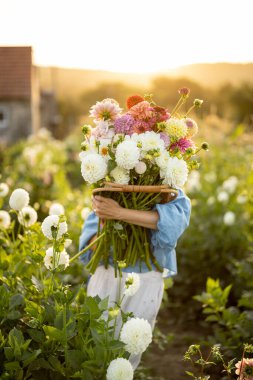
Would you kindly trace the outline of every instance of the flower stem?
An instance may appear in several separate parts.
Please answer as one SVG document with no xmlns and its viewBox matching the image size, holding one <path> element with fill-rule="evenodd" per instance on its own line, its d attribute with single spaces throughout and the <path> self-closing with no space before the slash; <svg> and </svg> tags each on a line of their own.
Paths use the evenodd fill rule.
<svg viewBox="0 0 253 380">
<path fill-rule="evenodd" d="M 70 259 L 70 262 L 72 262 L 83 254 L 85 253 L 95 244 L 105 236 L 105 232 L 104 232 L 100 235 L 86 247 L 80 251 L 74 256 Z"/>
</svg>

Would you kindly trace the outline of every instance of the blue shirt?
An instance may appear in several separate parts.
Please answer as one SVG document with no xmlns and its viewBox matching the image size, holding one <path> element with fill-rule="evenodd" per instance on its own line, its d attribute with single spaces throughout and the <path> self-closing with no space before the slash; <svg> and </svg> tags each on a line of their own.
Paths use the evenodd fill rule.
<svg viewBox="0 0 253 380">
<path fill-rule="evenodd" d="M 177 198 L 168 203 L 156 205 L 152 210 L 157 210 L 159 217 L 156 230 L 150 230 L 151 236 L 151 246 L 154 255 L 159 264 L 164 270 L 164 277 L 169 277 L 177 273 L 177 263 L 175 247 L 178 239 L 183 233 L 189 224 L 191 208 L 191 204 L 189 199 L 180 188 Z M 85 248 L 92 237 L 97 233 L 98 218 L 93 211 L 88 216 L 83 227 L 79 242 L 79 251 Z M 128 266 L 122 270 L 126 272 L 146 272 L 150 270 L 143 261 L 140 263 L 137 261 L 135 266 Z M 81 260 L 86 266 L 91 258 L 93 250 L 89 250 L 80 257 Z M 109 264 L 113 265 L 113 259 L 111 255 L 109 258 Z M 156 269 L 152 263 L 152 267 L 155 271 Z"/>
</svg>

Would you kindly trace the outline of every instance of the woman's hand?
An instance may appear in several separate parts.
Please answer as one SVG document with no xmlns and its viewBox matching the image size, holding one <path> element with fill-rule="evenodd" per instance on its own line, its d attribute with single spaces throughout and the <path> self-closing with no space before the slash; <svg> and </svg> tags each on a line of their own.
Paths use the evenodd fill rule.
<svg viewBox="0 0 253 380">
<path fill-rule="evenodd" d="M 120 220 L 122 216 L 122 212 L 124 209 L 116 201 L 111 199 L 111 198 L 102 197 L 102 196 L 97 195 L 92 197 L 92 206 L 95 213 L 99 218 L 103 220 L 103 219 L 112 220 L 110 219 L 116 220 Z"/>
<path fill-rule="evenodd" d="M 95 213 L 100 219 L 105 220 L 118 220 L 156 230 L 157 228 L 157 223 L 159 219 L 158 211 L 145 211 L 129 209 L 122 207 L 115 201 L 110 198 L 107 198 L 97 195 L 92 197 L 92 203 L 93 209 Z"/>
</svg>

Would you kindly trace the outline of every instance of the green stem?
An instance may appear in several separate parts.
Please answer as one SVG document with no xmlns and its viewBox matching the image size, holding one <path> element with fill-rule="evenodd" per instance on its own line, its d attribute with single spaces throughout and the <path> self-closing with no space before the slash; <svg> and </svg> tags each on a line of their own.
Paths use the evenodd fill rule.
<svg viewBox="0 0 253 380">
<path fill-rule="evenodd" d="M 105 236 L 105 232 L 104 232 L 99 236 L 86 247 L 80 251 L 70 259 L 70 262 L 72 262 L 83 254 L 85 253 L 95 244 Z"/>
</svg>

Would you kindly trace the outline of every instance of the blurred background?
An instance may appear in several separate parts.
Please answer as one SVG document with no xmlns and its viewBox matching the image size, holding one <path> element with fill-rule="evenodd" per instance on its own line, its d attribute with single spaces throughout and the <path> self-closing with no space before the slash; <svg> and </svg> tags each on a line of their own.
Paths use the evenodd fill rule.
<svg viewBox="0 0 253 380">
<path fill-rule="evenodd" d="M 206 347 L 213 343 L 220 343 L 227 359 L 240 355 L 243 342 L 253 343 L 253 291 L 252 218 L 253 148 L 252 144 L 253 116 L 252 2 L 247 0 L 236 1 L 198 0 L 172 2 L 168 0 L 127 0 L 75 0 L 71 2 L 66 0 L 0 0 L 1 13 L 0 40 L 0 182 L 7 182 L 11 189 L 22 187 L 31 193 L 31 203 L 43 219 L 53 201 L 61 202 L 65 207 L 73 241 L 71 248 L 73 253 L 77 251 L 80 231 L 90 205 L 89 192 L 82 180 L 78 155 L 82 138 L 80 125 L 89 121 L 89 109 L 97 101 L 108 97 L 116 99 L 124 109 L 128 95 L 153 93 L 156 103 L 171 110 L 178 100 L 178 88 L 185 86 L 192 90 L 186 108 L 190 106 L 195 98 L 204 99 L 203 108 L 191 116 L 197 120 L 199 127 L 198 143 L 209 142 L 209 151 L 200 154 L 200 170 L 191 173 L 185 190 L 192 201 L 192 217 L 190 226 L 178 243 L 178 276 L 166 283 L 163 306 L 159 317 L 160 339 L 168 343 L 165 350 L 155 344 L 143 357 L 152 379 L 184 379 L 187 365 L 182 359 L 185 351 L 190 344 L 199 343 Z M 69 281 L 77 278 L 75 273 L 83 274 L 77 264 L 69 272 Z M 223 289 L 231 284 L 230 294 L 224 294 Z M 210 282 L 207 290 L 206 284 L 208 277 L 220 282 Z"/>
</svg>

